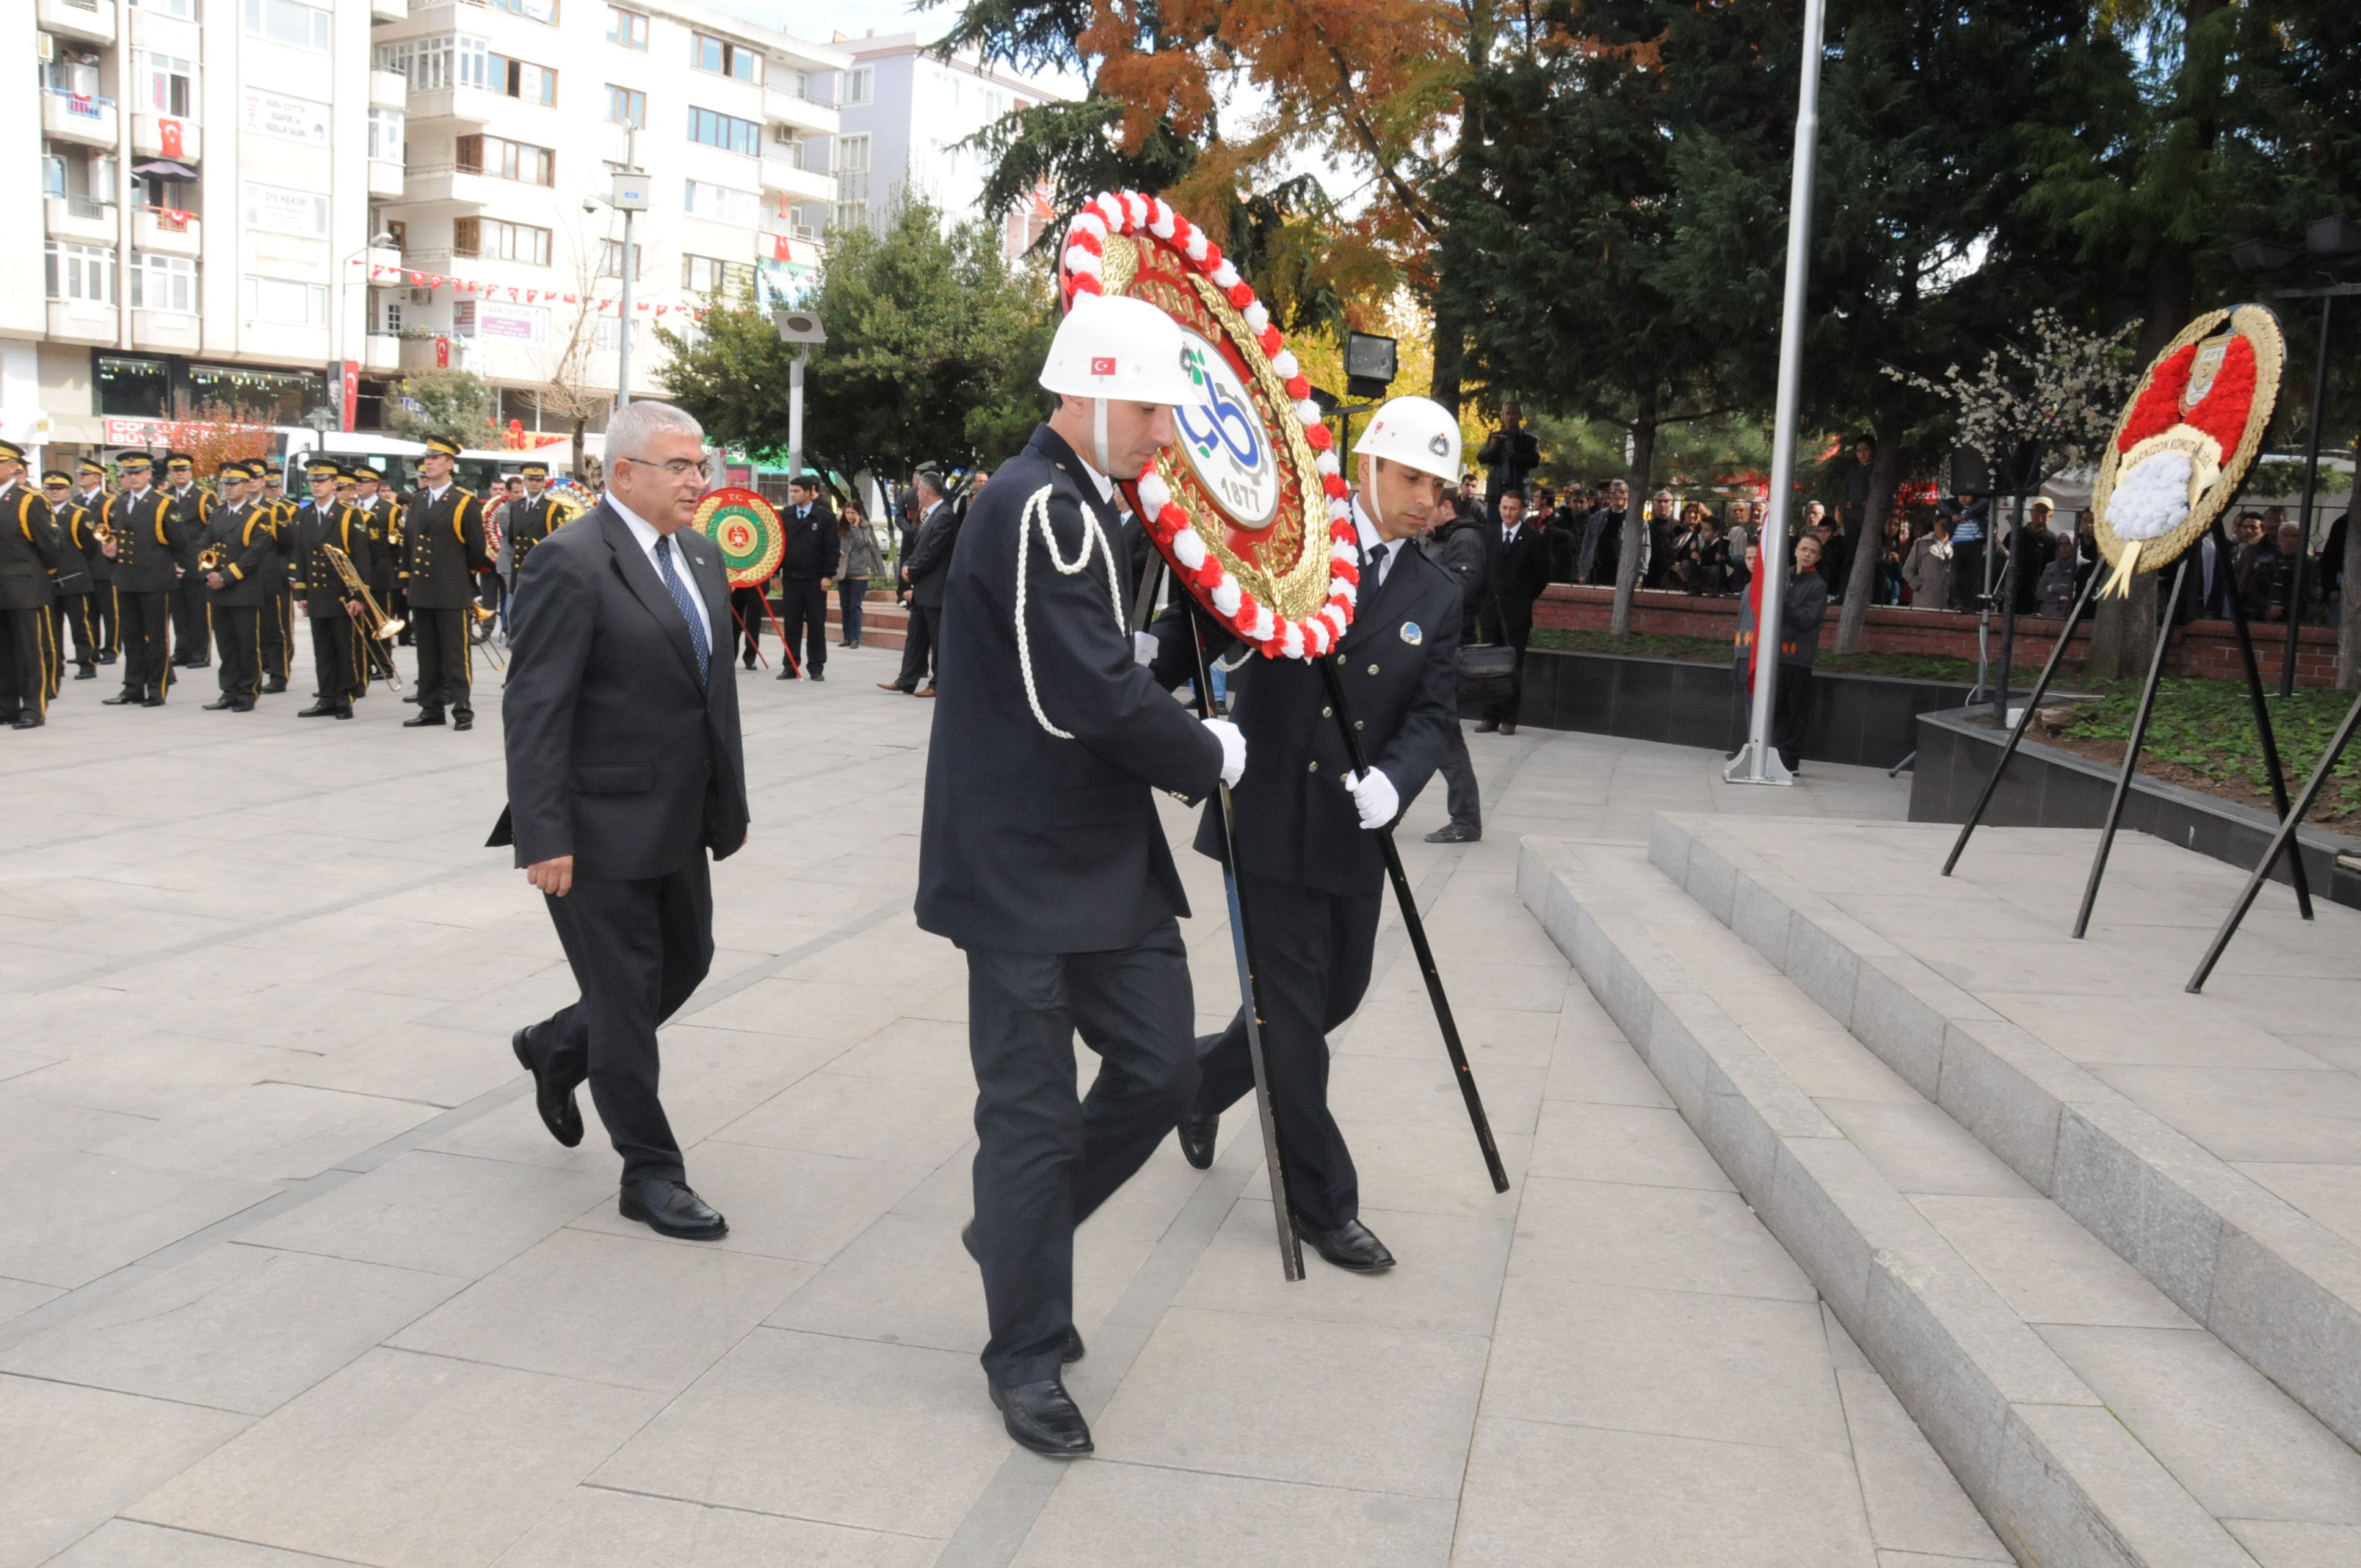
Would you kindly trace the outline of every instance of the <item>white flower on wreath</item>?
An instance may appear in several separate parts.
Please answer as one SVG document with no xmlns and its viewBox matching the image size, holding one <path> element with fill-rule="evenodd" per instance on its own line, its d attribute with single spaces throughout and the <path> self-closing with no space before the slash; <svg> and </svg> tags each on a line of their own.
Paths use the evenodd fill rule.
<svg viewBox="0 0 2361 1568">
<path fill-rule="evenodd" d="M 2146 542 L 2160 538 L 2180 527 L 2191 514 L 2193 466 L 2188 452 L 2169 447 L 2153 451 L 2127 467 L 2119 477 L 2107 507 L 2107 521 L 2116 534 L 2123 539 Z"/>
</svg>

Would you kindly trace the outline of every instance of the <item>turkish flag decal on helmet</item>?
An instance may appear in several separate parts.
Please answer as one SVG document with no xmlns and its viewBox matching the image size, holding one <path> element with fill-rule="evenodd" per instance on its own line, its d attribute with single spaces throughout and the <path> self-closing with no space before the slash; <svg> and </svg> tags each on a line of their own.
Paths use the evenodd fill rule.
<svg viewBox="0 0 2361 1568">
<path fill-rule="evenodd" d="M 1098 356 L 1091 359 L 1091 374 L 1095 377 L 1104 377 L 1116 375 L 1116 358 L 1110 356 Z"/>
</svg>

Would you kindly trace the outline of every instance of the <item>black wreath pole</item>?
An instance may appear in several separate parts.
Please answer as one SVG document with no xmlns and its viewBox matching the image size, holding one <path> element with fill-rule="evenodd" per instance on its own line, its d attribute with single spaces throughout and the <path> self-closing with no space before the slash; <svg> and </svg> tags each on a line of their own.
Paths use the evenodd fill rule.
<svg viewBox="0 0 2361 1568">
<path fill-rule="evenodd" d="M 1985 812 L 2007 767 L 2019 747 L 2080 624 L 2091 606 L 2105 575 L 2103 562 L 2095 566 L 2070 609 L 2017 722 L 2013 726 L 2000 755 L 1969 814 L 1942 868 L 1942 875 L 1949 877 Z"/>
<path fill-rule="evenodd" d="M 2163 664 L 2173 626 L 2171 607 L 2177 606 L 2189 564 L 2185 551 L 2178 560 L 2142 696 L 2084 891 L 2072 934 L 2078 940 L 2084 937 L 2130 788 L 2160 683 Z M 2093 583 L 2100 575 L 2094 568 Z"/>
<path fill-rule="evenodd" d="M 2283 822 L 2289 816 L 2290 803 L 2250 626 L 2233 577 L 2226 597 L 2238 642 L 2253 715 L 2278 816 Z M 2290 876 L 2296 894 L 2301 917 L 2308 921 L 2314 919 L 2312 897 L 2301 854 L 2290 850 Z M 2231 570 L 2232 556 L 2229 537 L 2217 511 L 2211 526 L 2221 570 Z"/>
</svg>

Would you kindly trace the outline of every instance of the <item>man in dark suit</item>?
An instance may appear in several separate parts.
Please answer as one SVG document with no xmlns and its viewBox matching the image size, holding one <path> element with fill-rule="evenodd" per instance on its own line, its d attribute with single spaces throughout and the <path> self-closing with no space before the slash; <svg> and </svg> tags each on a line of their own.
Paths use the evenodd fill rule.
<svg viewBox="0 0 2361 1568">
<path fill-rule="evenodd" d="M 939 641 L 949 571 L 964 516 L 944 499 L 942 475 L 931 468 L 919 469 L 914 482 L 921 520 L 902 570 L 912 589 L 903 663 L 895 680 L 879 684 L 880 688 L 932 697 L 942 666 Z"/>
<path fill-rule="evenodd" d="M 514 1034 L 511 1047 L 534 1080 L 537 1108 L 550 1133 L 569 1147 L 584 1135 L 573 1091 L 583 1080 L 623 1163 L 618 1211 L 667 1236 L 715 1240 L 728 1232 L 724 1218 L 687 1186 L 682 1153 L 658 1098 L 658 1030 L 705 978 L 713 952 L 709 852 L 724 859 L 745 843 L 749 821 L 736 684 L 726 676 L 727 576 L 717 549 L 690 525 L 708 475 L 700 426 L 673 406 L 640 400 L 613 414 L 607 434 L 607 499 L 533 550 L 519 587 L 502 706 L 509 801 L 489 842 L 507 846 L 545 902 L 581 992 L 579 1001 Z"/>
<path fill-rule="evenodd" d="M 170 598 L 179 573 L 178 561 L 184 541 L 177 510 L 152 485 L 152 459 L 144 452 L 131 452 L 118 459 L 123 488 L 101 508 L 101 520 L 113 537 L 101 550 L 112 565 L 122 643 L 123 689 L 104 705 L 163 707 L 170 682 L 169 661 Z"/>
<path fill-rule="evenodd" d="M 1477 609 L 1481 634 L 1488 642 L 1506 642 L 1516 650 L 1517 663 L 1503 696 L 1488 705 L 1477 731 L 1515 734 L 1521 692 L 1521 665 L 1532 627 L 1532 605 L 1549 583 L 1548 543 L 1541 531 L 1524 525 L 1523 496 L 1513 489 L 1501 499 L 1499 527 L 1488 532 L 1489 597 Z"/>
<path fill-rule="evenodd" d="M 47 499 L 31 482 L 23 447 L 0 440 L 0 726 L 28 729 L 42 725 L 57 653 L 53 639 L 56 594 L 51 577 L 60 559 L 59 534 Z"/>
<path fill-rule="evenodd" d="M 444 725 L 446 707 L 454 731 L 470 730 L 473 718 L 471 640 L 478 591 L 477 574 L 489 570 L 490 559 L 481 499 L 454 479 L 455 460 L 463 447 L 456 437 L 438 436 L 426 440 L 427 452 L 419 458 L 421 487 L 403 510 L 401 584 L 410 611 L 409 628 L 416 639 L 419 713 L 403 723 L 405 728 Z"/>
<path fill-rule="evenodd" d="M 369 655 L 357 618 L 364 611 L 358 586 L 368 582 L 375 560 L 365 519 L 335 496 L 340 469 L 333 460 L 315 457 L 305 469 L 312 499 L 299 506 L 284 529 L 293 613 L 310 625 L 317 685 L 314 703 L 296 716 L 352 719 L 354 700 L 365 691 Z M 341 551 L 355 577 L 348 585 L 329 550 Z"/>
<path fill-rule="evenodd" d="M 822 499 L 823 480 L 817 472 L 798 474 L 790 484 L 790 504 L 781 515 L 784 549 L 779 571 L 781 634 L 787 656 L 776 679 L 796 679 L 797 645 L 803 644 L 800 674 L 815 682 L 823 680 L 827 652 L 826 619 L 828 598 L 839 568 L 840 545 L 835 514 Z"/>
<path fill-rule="evenodd" d="M 1500 521 L 1499 499 L 1511 489 L 1521 489 L 1540 462 L 1537 437 L 1522 427 L 1521 408 L 1516 401 L 1506 401 L 1501 406 L 1499 427 L 1488 436 L 1476 459 L 1487 468 L 1486 491 L 1492 522 Z"/>
<path fill-rule="evenodd" d="M 1264 1045 L 1290 1205 L 1303 1240 L 1334 1266 L 1362 1273 L 1392 1267 L 1395 1258 L 1359 1217 L 1357 1175 L 1327 1103 L 1328 1035 L 1356 1012 L 1369 981 L 1386 872 L 1375 831 L 1390 826 L 1441 764 L 1455 732 L 1460 590 L 1449 573 L 1411 544 L 1443 506 L 1443 488 L 1460 457 L 1456 422 L 1440 404 L 1411 396 L 1381 406 L 1355 447 L 1361 482 L 1353 505 L 1361 552 L 1355 617 L 1334 658 L 1370 770 L 1355 773 L 1319 669 L 1304 660 L 1253 659 L 1232 678 L 1233 716 L 1246 738 L 1251 764 L 1235 791 L 1238 896 L 1252 923 Z M 1212 1166 L 1220 1113 L 1254 1088 L 1244 1009 L 1225 1031 L 1199 1040 L 1200 1090 L 1178 1130 L 1183 1155 L 1200 1169 Z M 1216 859 L 1224 852 L 1218 818 L 1209 807 L 1195 847 Z M 1167 617 L 1168 646 L 1183 641 L 1185 622 Z"/>
<path fill-rule="evenodd" d="M 973 1221 L 966 1241 L 981 1266 L 992 1332 L 982 1356 L 993 1399 L 1017 1443 L 1056 1457 L 1090 1452 L 1089 1428 L 1062 1386 L 1060 1366 L 1082 1354 L 1071 1322 L 1072 1230 L 1142 1164 L 1189 1106 L 1196 1086 L 1192 992 L 1178 921 L 1188 906 L 1152 800 L 1157 788 L 1199 796 L 1243 773 L 1246 746 L 1233 725 L 1199 721 L 1163 691 L 1137 656 L 1119 588 L 1127 575 L 1111 477 L 1136 476 L 1173 436 L 1173 405 L 1190 394 L 1179 325 L 1146 302 L 1083 294 L 1061 323 L 1039 380 L 1060 402 L 1024 451 L 1003 466 L 970 516 L 944 589 L 942 685 L 928 753 L 917 912 L 919 927 L 958 943 L 968 958 L 971 1053 L 978 1087 Z M 1076 1099 L 1075 1033 L 1102 1058 L 1087 1099 Z"/>
<path fill-rule="evenodd" d="M 170 594 L 171 663 L 187 668 L 203 668 L 211 663 L 210 632 L 202 586 L 195 569 L 196 542 L 211 514 L 214 498 L 197 484 L 193 458 L 185 452 L 170 452 L 166 458 L 167 476 L 163 496 L 177 510 L 179 526 L 184 543 L 178 563 L 182 571 Z"/>
<path fill-rule="evenodd" d="M 58 598 L 51 640 L 59 657 L 60 680 L 66 643 L 71 641 L 77 680 L 96 679 L 95 665 L 104 641 L 93 600 L 106 588 L 97 581 L 91 562 L 103 560 L 91 529 L 96 516 L 73 503 L 72 477 L 62 469 L 50 469 L 43 475 L 43 495 L 58 530 L 60 558 L 54 579 Z"/>
<path fill-rule="evenodd" d="M 214 565 L 200 572 L 213 633 L 219 649 L 219 697 L 205 706 L 208 710 L 252 711 L 263 680 L 260 644 L 260 618 L 267 599 L 266 565 L 277 554 L 278 543 L 270 521 L 248 493 L 253 470 L 242 462 L 224 462 L 215 474 L 221 495 L 198 539 L 201 569 L 207 552 L 213 553 Z"/>
</svg>

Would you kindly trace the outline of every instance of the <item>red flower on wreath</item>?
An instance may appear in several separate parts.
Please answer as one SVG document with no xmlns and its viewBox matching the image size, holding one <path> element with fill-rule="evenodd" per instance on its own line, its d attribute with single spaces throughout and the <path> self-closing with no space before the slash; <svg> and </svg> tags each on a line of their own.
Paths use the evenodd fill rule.
<svg viewBox="0 0 2361 1568">
<path fill-rule="evenodd" d="M 2232 335 L 2213 382 L 2197 405 L 2183 414 L 2181 407 L 2200 345 L 2189 343 L 2158 364 L 2147 388 L 2140 393 L 2116 440 L 2117 451 L 2126 454 L 2141 442 L 2184 423 L 2214 438 L 2225 457 L 2244 438 L 2257 385 L 2257 367 L 2252 345 L 2243 334 Z"/>
<path fill-rule="evenodd" d="M 2182 422 L 2180 405 L 2192 368 L 2197 345 L 2191 342 L 2158 365 L 2147 388 L 2140 393 L 2115 442 L 2118 452 L 2127 453 L 2141 442 L 2166 432 Z"/>
</svg>

